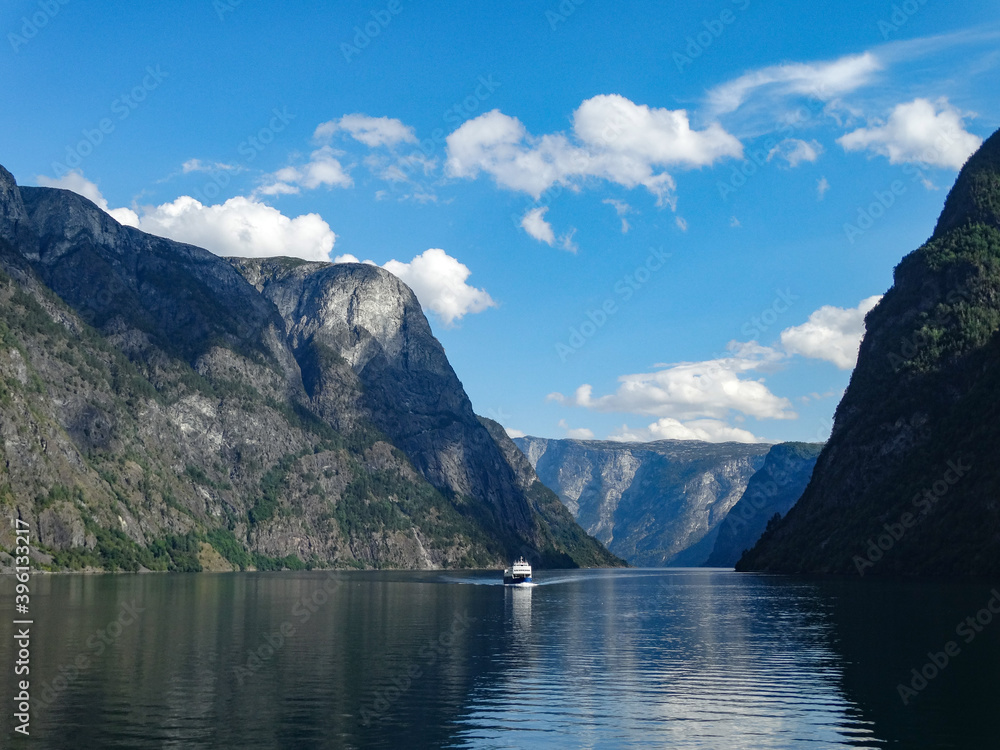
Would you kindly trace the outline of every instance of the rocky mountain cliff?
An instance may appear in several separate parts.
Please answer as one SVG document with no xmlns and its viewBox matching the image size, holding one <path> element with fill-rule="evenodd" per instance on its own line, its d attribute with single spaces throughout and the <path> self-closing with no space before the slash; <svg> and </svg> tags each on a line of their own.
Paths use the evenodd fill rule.
<svg viewBox="0 0 1000 750">
<path fill-rule="evenodd" d="M 744 551 L 752 547 L 764 532 L 767 525 L 775 515 L 784 516 L 801 496 L 810 478 L 822 445 L 810 443 L 783 443 L 772 446 L 765 458 L 764 465 L 750 479 L 743 495 L 733 507 L 719 526 L 713 550 L 704 564 L 711 567 L 733 567 Z"/>
<path fill-rule="evenodd" d="M 203 568 L 296 567 L 306 564 L 375 567 L 496 566 L 521 553 L 544 565 L 613 565 L 621 562 L 539 498 L 532 477 L 508 460 L 509 447 L 479 421 L 411 291 L 385 270 L 368 266 L 220 258 L 204 250 L 123 227 L 85 198 L 63 190 L 18 187 L 8 172 L 0 172 L 0 514 L 29 521 L 41 562 L 56 567 L 195 570 Z M 12 545 L 10 522 L 0 530 L 0 562 Z"/>
<path fill-rule="evenodd" d="M 630 443 L 525 437 L 514 439 L 545 485 L 552 488 L 583 528 L 631 564 L 648 567 L 701 565 L 712 552 L 720 523 L 746 491 L 750 479 L 764 464 L 771 445 L 667 440 L 645 443 Z"/>
<path fill-rule="evenodd" d="M 1000 131 L 987 140 L 961 170 L 931 238 L 896 266 L 893 285 L 866 319 L 866 332 L 851 382 L 837 410 L 833 431 L 801 500 L 739 561 L 738 570 L 798 571 L 876 575 L 998 575 L 1000 567 L 1000 369 Z"/>
</svg>

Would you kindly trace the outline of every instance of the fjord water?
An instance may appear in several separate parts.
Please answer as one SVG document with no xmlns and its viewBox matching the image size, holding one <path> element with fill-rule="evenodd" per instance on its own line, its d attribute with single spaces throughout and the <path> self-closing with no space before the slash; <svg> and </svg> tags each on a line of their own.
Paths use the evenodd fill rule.
<svg viewBox="0 0 1000 750">
<path fill-rule="evenodd" d="M 435 747 L 504 748 L 830 748 L 845 747 L 966 748 L 995 746 L 1000 644 L 1000 615 L 967 643 L 954 632 L 957 624 L 988 605 L 991 585 L 808 579 L 693 570 L 538 571 L 535 587 L 511 589 L 498 585 L 499 572 L 307 572 L 173 575 L 37 576 L 32 579 L 31 738 L 13 734 L 13 642 L 8 635 L 0 647 L 3 746 L 42 748 L 238 748 Z M 905 706 L 896 688 L 952 640 L 961 651 Z M 0 612 L 8 626 L 12 619 L 13 580 L 1 581 Z"/>
</svg>

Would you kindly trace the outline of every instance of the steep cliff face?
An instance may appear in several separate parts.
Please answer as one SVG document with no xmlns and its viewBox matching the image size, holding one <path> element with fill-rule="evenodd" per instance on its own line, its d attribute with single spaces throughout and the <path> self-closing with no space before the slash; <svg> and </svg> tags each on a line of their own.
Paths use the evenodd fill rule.
<svg viewBox="0 0 1000 750">
<path fill-rule="evenodd" d="M 750 479 L 743 495 L 726 516 L 720 525 L 712 552 L 704 564 L 713 567 L 733 567 L 744 551 L 753 546 L 763 533 L 768 523 L 776 515 L 785 516 L 802 494 L 810 479 L 822 444 L 795 443 L 782 443 L 772 447 L 765 457 L 764 465 Z"/>
<path fill-rule="evenodd" d="M 718 525 L 743 494 L 752 475 L 762 466 L 770 445 L 667 440 L 648 443 L 622 443 L 606 441 L 556 440 L 528 437 L 515 439 L 543 483 L 554 490 L 579 523 L 587 531 L 630 564 L 642 566 L 699 565 L 711 553 Z"/>
<path fill-rule="evenodd" d="M 782 521 L 742 558 L 737 569 L 907 575 L 996 575 L 1000 570 L 1000 365 L 1000 134 L 996 132 L 966 164 L 948 198 L 932 238 L 896 266 L 893 286 L 866 318 L 866 333 L 851 382 L 837 410 L 833 431 L 801 499 Z"/>
<path fill-rule="evenodd" d="M 29 521 L 42 562 L 58 567 L 197 569 L 203 566 L 292 567 L 304 564 L 410 567 L 497 566 L 522 549 L 554 565 L 612 558 L 583 537 L 560 542 L 527 496 L 500 448 L 479 422 L 409 288 L 381 269 L 298 263 L 289 259 L 242 264 L 120 225 L 84 198 L 67 191 L 18 187 L 8 172 L 0 171 L 0 513 Z M 0 529 L 0 564 L 11 546 L 11 523 Z"/>
<path fill-rule="evenodd" d="M 527 534 L 532 528 L 531 512 L 522 493 L 517 493 L 513 471 L 473 411 L 471 403 L 432 332 L 412 291 L 383 268 L 359 264 L 291 263 L 279 260 L 233 259 L 233 263 L 266 298 L 272 300 L 285 321 L 289 342 L 303 368 L 303 376 L 311 397 L 330 416 L 343 409 L 333 408 L 343 397 L 346 384 L 351 392 L 351 404 L 409 456 L 418 470 L 439 489 L 458 497 L 474 497 L 484 501 L 501 526 Z"/>
</svg>

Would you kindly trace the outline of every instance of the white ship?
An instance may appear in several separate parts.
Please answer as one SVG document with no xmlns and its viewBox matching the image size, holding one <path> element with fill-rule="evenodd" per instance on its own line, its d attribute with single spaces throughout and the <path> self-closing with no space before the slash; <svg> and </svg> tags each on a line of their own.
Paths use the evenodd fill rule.
<svg viewBox="0 0 1000 750">
<path fill-rule="evenodd" d="M 532 583 L 532 570 L 530 564 L 522 557 L 513 563 L 511 567 L 505 569 L 503 581 L 505 585 L 511 585 L 528 584 Z"/>
</svg>

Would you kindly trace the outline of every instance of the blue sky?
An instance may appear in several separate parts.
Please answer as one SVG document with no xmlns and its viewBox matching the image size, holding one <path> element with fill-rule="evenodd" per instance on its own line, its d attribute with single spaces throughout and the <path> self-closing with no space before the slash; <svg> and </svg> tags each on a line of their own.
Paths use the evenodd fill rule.
<svg viewBox="0 0 1000 750">
<path fill-rule="evenodd" d="M 578 0 L 506 4 L 381 2 L 180 1 L 153 7 L 72 0 L 14 1 L 2 10 L 0 160 L 21 183 L 63 186 L 88 195 L 122 222 L 229 254 L 372 261 L 398 274 L 414 288 L 478 412 L 498 419 L 514 434 L 648 440 L 662 437 L 753 440 L 824 440 L 856 356 L 864 313 L 890 285 L 894 264 L 928 237 L 959 166 L 1000 123 L 995 91 L 1000 55 L 1000 15 L 994 2 L 908 2 L 770 3 L 740 0 L 683 4 Z"/>
</svg>

